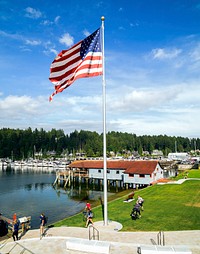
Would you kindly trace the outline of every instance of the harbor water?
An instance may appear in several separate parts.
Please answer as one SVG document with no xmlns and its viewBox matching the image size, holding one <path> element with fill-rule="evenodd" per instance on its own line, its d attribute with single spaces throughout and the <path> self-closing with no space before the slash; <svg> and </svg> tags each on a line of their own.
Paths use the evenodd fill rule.
<svg viewBox="0 0 200 254">
<path fill-rule="evenodd" d="M 41 170 L 35 170 L 30 168 L 22 169 L 16 169 L 9 167 L 0 169 L 0 212 L 4 217 L 12 218 L 13 214 L 16 213 L 18 218 L 27 216 L 31 216 L 31 227 L 34 229 L 39 227 L 39 218 L 41 213 L 45 213 L 48 218 L 48 224 L 55 222 L 80 212 L 84 209 L 87 200 L 99 199 L 104 194 L 100 191 L 96 190 L 87 190 L 80 187 L 67 189 L 53 187 L 53 183 L 56 175 L 55 171 Z"/>
</svg>

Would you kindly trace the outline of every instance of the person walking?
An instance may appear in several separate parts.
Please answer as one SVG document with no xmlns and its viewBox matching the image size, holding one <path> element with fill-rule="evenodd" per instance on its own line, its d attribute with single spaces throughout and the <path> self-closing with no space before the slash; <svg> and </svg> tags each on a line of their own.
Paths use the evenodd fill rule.
<svg viewBox="0 0 200 254">
<path fill-rule="evenodd" d="M 141 218 L 141 212 L 140 211 L 141 207 L 138 201 L 136 201 L 136 203 L 133 209 L 135 211 L 137 218 Z"/>
<path fill-rule="evenodd" d="M 43 235 L 44 237 L 44 227 L 46 223 L 46 218 L 43 212 L 40 216 L 40 239 Z"/>
<path fill-rule="evenodd" d="M 93 225 L 93 214 L 92 210 L 89 210 L 87 216 L 87 218 L 85 227 L 88 227 L 90 223 L 91 224 Z"/>
<path fill-rule="evenodd" d="M 144 201 L 144 199 L 140 196 L 138 196 L 138 202 L 141 207 L 142 212 L 144 209 L 143 205 Z"/>
<path fill-rule="evenodd" d="M 14 220 L 13 225 L 13 230 L 12 228 L 13 231 L 12 236 L 14 241 L 18 240 L 19 239 L 18 236 L 19 226 L 19 222 L 16 220 Z"/>
</svg>

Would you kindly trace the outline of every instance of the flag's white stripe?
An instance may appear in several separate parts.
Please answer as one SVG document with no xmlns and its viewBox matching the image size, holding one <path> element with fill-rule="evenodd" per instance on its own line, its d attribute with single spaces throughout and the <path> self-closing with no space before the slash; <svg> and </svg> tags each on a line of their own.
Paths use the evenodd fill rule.
<svg viewBox="0 0 200 254">
<path fill-rule="evenodd" d="M 75 73 L 75 77 L 79 75 L 86 74 L 90 73 L 88 74 L 95 73 L 101 73 L 102 71 L 102 67 L 98 68 L 93 68 L 87 69 L 89 68 L 83 69 L 82 69 L 78 71 Z"/>
<path fill-rule="evenodd" d="M 66 82 L 66 81 L 70 79 L 74 76 L 74 72 L 68 75 L 68 76 L 63 78 L 62 80 L 58 81 L 50 81 L 55 85 L 61 85 Z"/>
<path fill-rule="evenodd" d="M 80 64 L 82 60 L 78 60 L 80 61 L 73 63 L 75 64 L 72 64 L 66 68 L 60 71 L 50 73 L 50 79 L 53 78 L 55 78 L 63 75 L 67 72 L 74 68 Z M 89 64 L 93 63 L 91 64 L 102 64 L 102 59 L 98 59 L 100 60 L 86 60 L 83 61 L 83 65 Z M 93 56 L 97 57 L 102 55 L 98 53 L 100 53 L 101 52 L 97 52 L 94 54 L 93 55 Z M 86 58 L 86 59 L 89 58 L 87 57 L 91 55 L 89 52 Z M 82 64 L 81 65 L 82 67 Z"/>
<path fill-rule="evenodd" d="M 72 56 L 67 58 L 67 59 L 59 61 L 60 62 L 55 62 L 51 64 L 50 68 L 52 69 L 58 67 L 66 65 L 67 63 L 75 59 L 80 56 L 80 52 L 75 53 L 77 54 L 72 55 Z"/>
<path fill-rule="evenodd" d="M 86 74 L 90 73 L 88 74 L 97 73 L 102 73 L 102 67 L 97 68 L 93 68 L 91 67 L 90 69 L 86 68 L 79 70 L 76 72 L 71 74 L 59 81 L 52 81 L 52 82 L 55 86 L 60 85 L 61 85 L 67 81 L 68 80 L 69 80 L 74 76 L 75 78 L 80 75 Z M 65 87 L 64 85 L 62 88 Z M 68 85 L 67 83 L 66 86 Z"/>
<path fill-rule="evenodd" d="M 88 52 L 86 57 L 89 56 L 98 56 L 102 57 L 102 52 L 90 52 L 92 51 Z"/>
<path fill-rule="evenodd" d="M 90 68 L 87 67 L 87 66 L 83 69 L 78 71 L 78 72 L 93 73 L 94 72 L 92 71 L 90 70 L 94 70 L 93 69 L 97 71 L 94 71 L 95 72 L 102 72 L 102 66 L 98 67 L 100 68 L 92 67 L 94 63 L 93 62 L 90 66 Z M 72 73 L 65 77 L 61 80 L 57 82 L 54 82 L 52 81 L 53 84 L 65 81 L 68 79 L 69 79 L 75 74 L 73 73 L 77 73 L 77 71 L 76 71 Z M 65 71 L 62 71 L 64 72 L 60 75 L 55 75 L 58 73 L 54 73 L 54 77 L 53 75 L 49 77 L 53 78 L 57 78 L 61 76 L 63 74 L 64 76 Z M 83 65 L 80 66 L 83 67 L 91 62 L 89 61 L 88 60 L 86 64 L 85 61 Z M 95 65 L 97 64 L 102 65 L 102 61 L 98 61 Z M 77 70 L 81 68 L 80 67 L 78 68 L 77 69 Z"/>
<path fill-rule="evenodd" d="M 66 68 L 61 71 L 53 72 L 50 74 L 50 79 L 53 78 L 59 77 L 63 75 L 67 72 L 76 67 L 82 62 L 82 60 L 78 60 L 80 61 L 73 63 L 75 64 L 72 64 Z"/>
<path fill-rule="evenodd" d="M 80 65 L 85 65 L 93 63 L 92 64 L 94 65 L 100 63 L 102 63 L 102 59 L 98 59 L 94 60 L 90 59 L 87 59 L 82 62 L 84 63 Z"/>
<path fill-rule="evenodd" d="M 60 66 L 64 65 L 74 59 L 80 55 L 80 52 L 79 52 L 75 54 L 69 58 L 58 62 L 52 63 L 50 67 L 52 69 L 56 67 L 60 67 Z M 102 52 L 88 52 L 88 53 L 86 57 L 87 59 L 87 56 L 99 56 L 102 57 Z"/>
<path fill-rule="evenodd" d="M 74 51 L 80 48 L 82 43 L 82 41 L 78 43 L 75 47 L 71 48 L 64 53 L 63 56 L 64 57 L 70 54 Z"/>
</svg>

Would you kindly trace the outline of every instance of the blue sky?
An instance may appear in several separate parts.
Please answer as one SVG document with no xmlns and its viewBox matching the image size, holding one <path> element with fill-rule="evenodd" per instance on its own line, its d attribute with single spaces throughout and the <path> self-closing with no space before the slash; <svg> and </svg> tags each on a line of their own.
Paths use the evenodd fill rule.
<svg viewBox="0 0 200 254">
<path fill-rule="evenodd" d="M 49 80 L 50 64 L 61 50 L 70 48 L 74 44 L 83 39 L 101 26 L 101 16 L 105 16 L 105 46 L 106 108 L 106 131 L 116 131 L 132 133 L 139 135 L 161 135 L 191 137 L 199 137 L 200 121 L 199 113 L 200 103 L 200 0 L 156 0 L 92 1 L 84 0 L 80 1 L 72 0 L 43 1 L 39 0 L 0 0 L 0 128 L 13 128 L 25 129 L 29 127 L 48 130 L 54 129 L 63 129 L 66 134 L 78 130 L 96 131 L 101 134 L 103 130 L 102 117 L 102 77 L 97 77 L 77 80 L 68 88 L 54 97 L 51 104 L 48 100 L 54 89 L 53 85 Z"/>
</svg>

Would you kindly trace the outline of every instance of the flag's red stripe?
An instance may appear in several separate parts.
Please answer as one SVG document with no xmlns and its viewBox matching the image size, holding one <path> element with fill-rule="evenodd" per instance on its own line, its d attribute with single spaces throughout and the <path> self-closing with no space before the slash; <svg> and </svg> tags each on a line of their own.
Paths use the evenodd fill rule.
<svg viewBox="0 0 200 254">
<path fill-rule="evenodd" d="M 54 78 L 54 80 L 56 76 L 57 77 L 56 73 L 64 70 L 67 68 L 70 69 L 70 66 L 76 64 L 74 63 L 78 63 L 81 59 L 80 56 L 76 58 L 62 66 L 57 67 L 53 68 L 51 68 L 51 74 L 52 74 L 54 75 L 50 75 L 50 80 Z M 84 61 L 89 60 L 91 61 L 96 60 L 101 60 L 102 57 L 100 56 L 88 56 L 90 57 L 86 57 L 84 60 Z M 60 76 L 59 74 L 58 77 Z"/>
<path fill-rule="evenodd" d="M 68 67 L 70 68 L 66 68 L 59 72 L 55 72 L 54 75 L 50 76 L 50 78 L 49 78 L 52 82 L 57 80 L 58 81 L 63 80 L 61 79 L 66 78 L 76 70 L 78 66 L 78 62 L 74 62 L 76 63 L 70 63 L 72 64 Z M 80 62 L 80 59 L 79 60 Z"/>
<path fill-rule="evenodd" d="M 65 80 L 70 78 L 70 74 L 71 75 L 76 71 L 77 67 L 76 65 L 74 68 L 69 70 L 70 71 L 67 71 L 61 75 L 59 76 L 53 77 L 55 78 L 50 78 L 51 82 L 58 82 L 64 79 L 65 79 Z"/>
<path fill-rule="evenodd" d="M 70 48 L 71 49 L 66 50 L 62 50 L 58 55 L 59 56 L 55 58 L 51 65 L 53 65 L 57 63 L 59 64 L 59 62 L 63 62 L 61 61 L 68 59 L 72 54 L 73 56 L 74 52 L 80 52 L 81 42 L 83 41 L 80 41 L 80 42 Z"/>
<path fill-rule="evenodd" d="M 71 71 L 67 72 L 61 76 L 57 77 L 54 79 L 55 78 L 50 79 L 52 83 L 61 81 L 63 80 L 67 80 L 63 83 L 65 83 L 69 80 L 70 81 L 73 77 L 74 76 L 75 76 L 77 72 L 81 70 L 85 70 L 85 74 L 88 76 L 89 76 L 90 70 L 94 69 L 98 69 L 100 70 L 96 73 L 100 73 L 102 74 L 102 65 L 97 64 L 93 65 L 87 64 L 88 65 L 81 66 L 81 67 L 77 69 L 77 68 L 72 69 Z M 96 76 L 92 73 L 91 74 L 92 76 Z M 72 74 L 75 74 L 73 75 L 72 76 L 71 78 L 70 75 Z M 101 74 L 97 74 L 99 75 Z"/>
<path fill-rule="evenodd" d="M 95 56 L 93 57 L 86 57 L 84 61 L 82 61 L 82 62 L 78 67 L 78 65 L 72 69 L 68 70 L 70 71 L 65 71 L 62 75 L 58 75 L 57 77 L 56 73 L 54 73 L 54 77 L 50 78 L 51 82 L 61 81 L 63 79 L 67 79 L 69 75 L 70 75 L 75 72 L 76 72 L 77 68 L 79 70 L 80 68 L 84 69 L 84 67 L 87 71 L 88 68 L 96 68 L 98 67 L 99 69 L 99 64 L 93 64 L 92 61 L 95 60 L 101 60 L 101 57 L 99 56 Z M 91 62 L 91 64 L 85 64 L 83 63 L 87 60 L 90 60 Z M 71 68 L 72 64 L 72 62 L 70 65 Z M 102 68 L 102 65 L 101 66 Z"/>
<path fill-rule="evenodd" d="M 74 54 L 70 55 L 70 57 L 65 60 L 60 61 L 59 65 L 57 64 L 51 65 L 50 72 L 51 70 L 51 74 L 52 73 L 63 70 L 64 68 L 68 68 L 67 67 L 81 59 L 80 54 L 80 53 L 76 51 Z"/>
<path fill-rule="evenodd" d="M 93 72 L 91 73 L 90 71 L 89 73 L 87 72 L 80 73 L 78 72 L 74 74 L 71 78 L 63 82 L 62 84 L 55 86 L 55 90 L 57 91 L 61 91 L 59 90 L 62 89 L 62 91 L 64 86 L 64 89 L 71 85 L 76 79 L 88 77 L 92 77 L 102 75 L 102 69 L 101 71 Z"/>
<path fill-rule="evenodd" d="M 93 77 L 102 75 L 102 72 L 97 72 L 93 73 L 92 74 L 90 73 L 88 74 L 86 73 L 78 75 L 76 77 L 74 80 L 74 81 L 80 78 L 82 78 Z"/>
<path fill-rule="evenodd" d="M 51 75 L 57 72 L 63 71 L 65 68 L 69 68 L 70 66 L 75 64 L 76 63 L 81 60 L 81 58 L 79 54 L 78 56 L 75 57 L 77 58 L 73 58 L 68 61 L 63 63 L 64 64 L 50 69 L 51 73 Z"/>
</svg>

